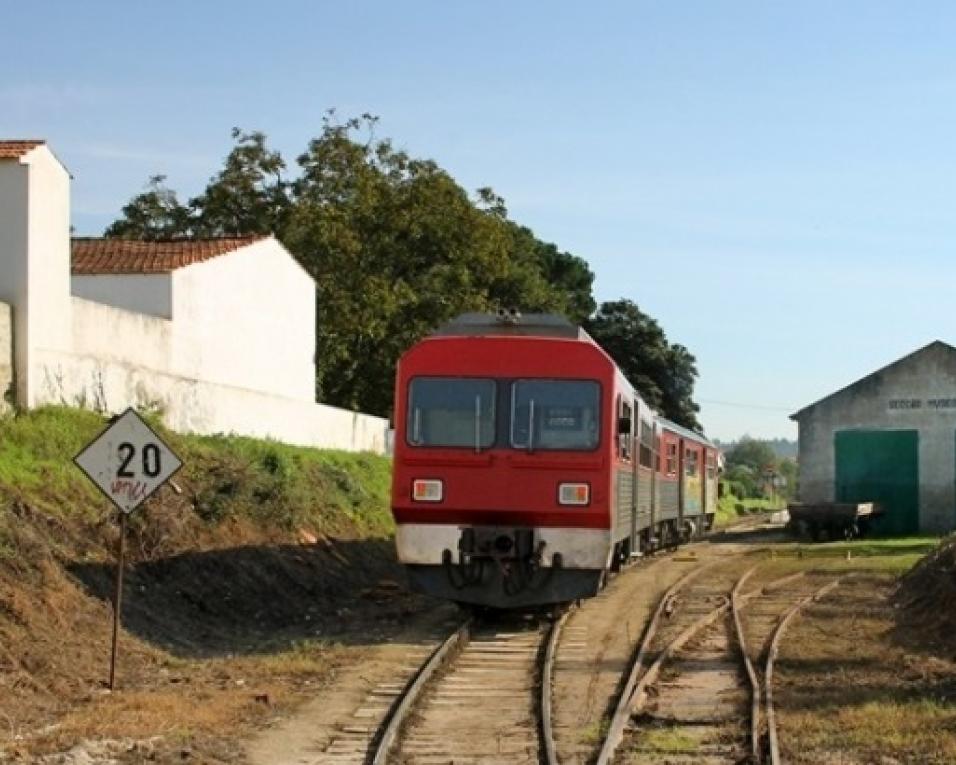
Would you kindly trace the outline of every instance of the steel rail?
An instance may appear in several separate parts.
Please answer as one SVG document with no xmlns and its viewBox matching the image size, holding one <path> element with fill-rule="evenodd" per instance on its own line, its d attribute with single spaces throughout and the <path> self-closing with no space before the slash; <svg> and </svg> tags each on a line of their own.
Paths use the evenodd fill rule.
<svg viewBox="0 0 956 765">
<path fill-rule="evenodd" d="M 652 640 L 656 635 L 661 617 L 667 605 L 686 584 L 717 563 L 715 562 L 697 567 L 684 575 L 663 594 L 651 619 L 646 626 L 637 652 L 631 662 L 628 677 L 618 698 L 618 702 L 597 760 L 598 765 L 610 762 L 623 736 L 630 710 L 630 701 L 637 683 Z M 558 765 L 556 761 L 548 765 Z"/>
<path fill-rule="evenodd" d="M 373 741 L 367 761 L 370 765 L 385 765 L 390 752 L 397 741 L 401 729 L 427 683 L 439 668 L 443 665 L 469 641 L 473 621 L 469 620 L 459 626 L 428 658 L 409 681 L 402 693 L 397 697 L 381 726 L 379 735 Z"/>
<path fill-rule="evenodd" d="M 803 576 L 802 572 L 786 576 L 772 582 L 762 588 L 746 593 L 738 592 L 741 586 L 759 567 L 753 566 L 743 573 L 736 583 L 731 598 L 724 598 L 724 602 L 700 618 L 684 630 L 664 648 L 650 667 L 641 675 L 640 670 L 658 626 L 659 617 L 668 601 L 689 579 L 714 566 L 719 562 L 713 562 L 693 571 L 671 588 L 662 599 L 642 641 L 638 656 L 631 668 L 631 672 L 625 691 L 621 695 L 605 740 L 595 765 L 610 765 L 623 737 L 624 730 L 630 717 L 641 709 L 647 698 L 646 688 L 656 680 L 665 661 L 700 631 L 711 624 L 733 607 L 733 596 L 736 594 L 737 608 L 742 608 L 753 598 L 777 588 L 792 580 Z"/>
<path fill-rule="evenodd" d="M 543 661 L 541 681 L 540 712 L 540 729 L 544 747 L 546 765 L 559 765 L 554 737 L 552 717 L 553 672 L 555 655 L 562 630 L 570 614 L 570 609 L 564 612 L 559 619 L 552 624 Z"/>
<path fill-rule="evenodd" d="M 733 618 L 738 646 L 746 671 L 750 685 L 751 705 L 751 758 L 754 763 L 759 763 L 760 733 L 760 687 L 756 673 L 747 648 L 746 637 L 742 623 L 741 611 L 743 607 L 741 592 L 741 588 L 750 576 L 757 569 L 751 568 L 737 582 L 733 590 L 731 598 Z"/>
<path fill-rule="evenodd" d="M 802 599 L 792 606 L 780 619 L 774 632 L 768 654 L 764 676 L 766 713 L 767 721 L 770 765 L 780 765 L 782 761 L 780 755 L 772 688 L 773 688 L 773 670 L 781 639 L 789 624 L 799 611 L 809 604 L 820 599 L 840 584 L 841 578 L 837 578 L 810 595 Z"/>
<path fill-rule="evenodd" d="M 805 572 L 797 572 L 775 580 L 756 591 L 744 594 L 741 591 L 744 583 L 756 569 L 756 567 L 746 572 L 738 581 L 733 590 L 731 601 L 736 636 L 750 685 L 751 699 L 751 758 L 754 763 L 760 763 L 761 735 L 760 715 L 761 699 L 760 683 L 749 652 L 743 623 L 742 610 L 755 597 L 768 594 L 790 582 L 803 577 Z"/>
</svg>

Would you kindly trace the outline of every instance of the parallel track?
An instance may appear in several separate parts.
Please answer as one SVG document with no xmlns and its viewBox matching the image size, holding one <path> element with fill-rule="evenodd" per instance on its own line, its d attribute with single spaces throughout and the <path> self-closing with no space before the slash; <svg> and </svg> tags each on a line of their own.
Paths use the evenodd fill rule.
<svg viewBox="0 0 956 765">
<path fill-rule="evenodd" d="M 400 762 L 410 765 L 444 765 L 448 763 L 540 763 L 553 739 L 550 730 L 550 698 L 546 703 L 537 691 L 549 681 L 561 618 L 546 629 L 536 622 L 513 623 L 506 626 L 471 623 L 451 636 L 427 661 L 393 707 L 366 762 L 372 765 Z"/>
<path fill-rule="evenodd" d="M 741 614 L 750 602 L 761 597 L 776 609 L 781 603 L 768 597 L 802 576 L 796 573 L 746 593 L 743 588 L 756 567 L 733 580 L 733 572 L 716 570 L 719 560 L 689 571 L 661 597 L 621 683 L 617 703 L 596 763 L 606 765 L 613 762 L 631 720 L 638 713 L 651 720 L 655 715 L 645 711 L 652 693 L 670 692 L 675 698 L 655 700 L 655 707 L 664 704 L 662 725 L 698 725 L 723 734 L 722 744 L 707 744 L 704 762 L 734 761 L 746 748 L 751 762 L 760 762 L 763 743 L 761 701 L 765 699 L 771 753 L 776 752 L 776 734 L 772 704 L 772 662 L 780 637 L 774 636 L 765 678 L 761 678 L 753 663 L 762 659 L 769 633 L 759 637 Z M 362 762 L 366 765 L 384 765 L 389 762 L 417 765 L 505 762 L 560 765 L 551 717 L 554 662 L 567 612 L 546 631 L 534 622 L 513 623 L 506 628 L 468 623 L 449 636 L 408 681 L 391 706 Z M 736 676 L 732 717 L 725 703 L 717 717 L 681 722 L 679 713 L 688 702 L 686 689 L 660 677 L 666 663 L 675 663 L 674 673 L 689 672 L 690 682 L 706 673 L 701 667 L 717 661 L 723 681 Z M 804 604 L 822 592 L 802 600 L 779 621 L 783 627 Z M 639 761 L 660 761 L 653 752 L 630 752 Z M 733 743 L 726 743 L 727 731 L 718 728 L 731 726 Z M 698 578 L 706 569 L 712 572 L 703 582 Z"/>
<path fill-rule="evenodd" d="M 782 761 L 779 749 L 779 738 L 777 730 L 773 691 L 773 679 L 774 663 L 779 651 L 779 646 L 783 636 L 790 623 L 800 610 L 811 603 L 819 600 L 839 585 L 841 580 L 837 578 L 796 603 L 782 616 L 773 632 L 770 645 L 767 652 L 764 676 L 768 748 L 768 762 L 772 765 L 781 765 Z"/>
<path fill-rule="evenodd" d="M 613 762 L 629 721 L 636 715 L 643 713 L 651 698 L 651 688 L 659 682 L 663 667 L 669 662 L 676 662 L 679 676 L 681 662 L 689 669 L 690 677 L 713 675 L 714 661 L 726 664 L 725 676 L 732 666 L 743 667 L 736 685 L 749 695 L 749 705 L 741 697 L 733 716 L 747 724 L 739 726 L 738 742 L 741 746 L 704 746 L 698 754 L 706 762 L 737 762 L 742 755 L 755 763 L 762 761 L 762 698 L 769 695 L 751 657 L 744 610 L 751 603 L 776 610 L 775 618 L 793 601 L 794 595 L 786 589 L 804 577 L 802 573 L 788 575 L 747 593 L 743 588 L 757 568 L 752 567 L 739 577 L 728 594 L 726 590 L 717 604 L 708 610 L 687 613 L 681 621 L 682 629 L 668 640 L 657 640 L 658 626 L 662 612 L 681 595 L 688 582 L 700 573 L 700 569 L 693 571 L 669 590 L 661 599 L 658 609 L 647 628 L 610 722 L 607 736 L 595 763 L 605 765 Z M 693 708 L 707 693 L 702 690 L 691 704 L 688 725 L 702 731 L 709 727 L 716 731 L 732 721 L 716 713 L 720 703 L 714 702 L 715 718 L 711 719 Z M 693 761 L 697 757 L 690 755 L 684 760 L 673 753 L 659 757 L 652 752 L 646 752 L 634 761 L 675 761 Z M 761 635 L 751 619 L 749 636 L 761 655 L 767 634 Z M 677 699 L 671 699 L 670 715 L 681 709 L 680 683 L 668 685 L 677 691 Z M 726 621 L 728 614 L 732 615 L 733 632 Z M 647 657 L 656 652 L 656 659 L 648 665 Z M 667 705 L 668 699 L 658 697 L 657 702 Z M 728 695 L 729 689 L 725 688 L 717 696 Z M 783 606 L 777 593 L 783 592 Z M 685 704 L 690 700 L 685 693 L 683 700 Z"/>
</svg>

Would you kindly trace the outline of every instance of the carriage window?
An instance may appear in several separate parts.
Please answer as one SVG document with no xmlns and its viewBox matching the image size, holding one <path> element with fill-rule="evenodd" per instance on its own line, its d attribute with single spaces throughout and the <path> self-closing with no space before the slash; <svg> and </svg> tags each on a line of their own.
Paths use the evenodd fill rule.
<svg viewBox="0 0 956 765">
<path fill-rule="evenodd" d="M 707 478 L 712 479 L 716 477 L 716 455 L 713 453 L 708 453 L 706 459 Z"/>
<path fill-rule="evenodd" d="M 641 425 L 639 455 L 639 464 L 644 467 L 651 468 L 654 462 L 654 435 L 653 426 L 646 421 L 641 420 Z"/>
<path fill-rule="evenodd" d="M 512 384 L 511 442 L 512 447 L 533 450 L 593 450 L 599 444 L 599 403 L 600 387 L 595 381 L 519 380 Z"/>
<path fill-rule="evenodd" d="M 666 473 L 668 475 L 677 475 L 677 445 L 673 443 L 667 443 Z"/>
<path fill-rule="evenodd" d="M 618 454 L 619 458 L 625 461 L 630 461 L 634 434 L 634 430 L 637 424 L 633 422 L 632 411 L 632 406 L 626 401 L 619 397 L 618 450 Z M 620 422 L 621 418 L 631 422 L 631 430 L 628 434 L 620 432 Z"/>
<path fill-rule="evenodd" d="M 463 378 L 414 378 L 410 385 L 407 427 L 407 442 L 414 446 L 468 447 L 478 449 L 491 447 L 495 439 L 495 414 L 496 384 L 494 380 Z"/>
<path fill-rule="evenodd" d="M 686 467 L 685 472 L 687 476 L 696 476 L 698 473 L 698 459 L 699 455 L 698 452 L 689 449 L 685 451 L 685 458 Z"/>
</svg>

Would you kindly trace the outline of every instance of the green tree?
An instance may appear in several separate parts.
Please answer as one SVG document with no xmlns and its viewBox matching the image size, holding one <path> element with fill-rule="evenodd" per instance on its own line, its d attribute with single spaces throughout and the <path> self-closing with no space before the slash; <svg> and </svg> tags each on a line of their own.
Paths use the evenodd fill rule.
<svg viewBox="0 0 956 765">
<path fill-rule="evenodd" d="M 328 112 L 321 130 L 298 158 L 297 178 L 286 180 L 284 159 L 269 147 L 263 133 L 233 130 L 234 147 L 203 192 L 183 207 L 161 178 L 123 209 L 123 215 L 106 234 L 158 239 L 274 232 L 317 282 L 317 395 L 321 401 L 384 415 L 391 406 L 391 382 L 399 354 L 439 325 L 466 311 L 513 307 L 526 311 L 554 311 L 581 322 L 595 309 L 591 291 L 594 276 L 585 261 L 535 237 L 532 231 L 509 219 L 504 200 L 488 186 L 471 195 L 432 160 L 415 158 L 374 135 L 378 118 L 367 114 L 343 121 Z"/>
<path fill-rule="evenodd" d="M 697 377 L 696 360 L 684 346 L 669 343 L 664 332 L 656 320 L 641 311 L 635 303 L 626 299 L 602 303 L 596 314 L 584 325 L 588 332 L 606 350 L 647 403 L 667 418 L 685 427 L 700 431 L 700 425 L 696 417 L 699 407 L 693 400 L 693 389 Z"/>
<path fill-rule="evenodd" d="M 282 234 L 291 208 L 288 182 L 282 177 L 286 166 L 281 154 L 266 147 L 266 135 L 260 131 L 246 132 L 234 127 L 231 134 L 235 144 L 226 158 L 223 169 L 211 179 L 204 192 L 189 202 L 195 216 L 194 234 L 201 237 L 258 234 Z"/>
<path fill-rule="evenodd" d="M 192 232 L 192 216 L 188 207 L 179 202 L 176 192 L 166 186 L 166 176 L 161 174 L 150 177 L 143 192 L 135 196 L 122 209 L 122 217 L 109 226 L 104 235 L 109 237 L 156 240 L 188 237 Z"/>
<path fill-rule="evenodd" d="M 745 436 L 725 454 L 725 458 L 727 466 L 745 465 L 758 474 L 768 470 L 776 470 L 778 465 L 777 457 L 770 445 L 766 442 Z"/>
<path fill-rule="evenodd" d="M 368 115 L 339 123 L 330 114 L 321 133 L 298 160 L 303 172 L 295 185 L 295 201 L 285 239 L 318 284 L 318 392 L 323 401 L 383 414 L 391 406 L 391 389 L 381 381 L 391 380 L 399 354 L 434 328 L 464 311 L 491 309 L 499 305 L 518 306 L 525 310 L 555 310 L 565 307 L 567 294 L 549 283 L 530 233 L 518 235 L 515 226 L 507 219 L 503 201 L 487 188 L 472 199 L 436 162 L 412 158 L 386 140 L 373 140 L 374 119 Z"/>
<path fill-rule="evenodd" d="M 794 499 L 797 495 L 798 469 L 797 461 L 792 458 L 784 458 L 779 461 L 777 468 L 779 474 L 784 478 L 784 484 L 782 493 L 787 499 Z"/>
</svg>

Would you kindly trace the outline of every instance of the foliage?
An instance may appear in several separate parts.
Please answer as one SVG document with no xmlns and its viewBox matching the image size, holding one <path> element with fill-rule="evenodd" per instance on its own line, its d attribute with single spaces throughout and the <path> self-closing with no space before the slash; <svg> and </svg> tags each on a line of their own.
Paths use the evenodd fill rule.
<svg viewBox="0 0 956 765">
<path fill-rule="evenodd" d="M 122 217 L 108 227 L 104 235 L 111 237 L 156 240 L 179 238 L 190 234 L 192 222 L 189 208 L 181 204 L 175 192 L 165 185 L 166 176 L 161 174 L 150 177 L 143 192 L 133 197 L 129 203 L 122 208 Z"/>
<path fill-rule="evenodd" d="M 725 455 L 726 463 L 724 478 L 741 488 L 743 497 L 760 497 L 774 495 L 785 499 L 794 497 L 796 493 L 798 473 L 796 460 L 789 458 L 779 458 L 773 441 L 755 439 L 745 436 L 728 450 Z"/>
<path fill-rule="evenodd" d="M 685 427 L 698 431 L 702 429 L 697 419 L 698 405 L 693 402 L 693 387 L 698 374 L 694 356 L 682 345 L 669 343 L 660 325 L 630 300 L 621 300 L 603 303 L 594 316 L 586 322 L 585 327 L 590 334 L 612 357 L 646 402 L 667 418 Z"/>
<path fill-rule="evenodd" d="M 777 458 L 773 450 L 766 442 L 749 438 L 744 438 L 725 454 L 727 467 L 746 466 L 755 473 L 759 474 L 766 470 L 776 469 L 778 463 Z"/>
<path fill-rule="evenodd" d="M 724 526 L 740 518 L 757 513 L 770 512 L 781 509 L 781 502 L 762 498 L 744 497 L 731 491 L 728 486 L 719 500 L 715 520 L 716 526 Z"/>
<path fill-rule="evenodd" d="M 298 159 L 299 175 L 291 181 L 284 179 L 285 162 L 279 153 L 270 149 L 262 132 L 232 131 L 235 144 L 222 169 L 187 207 L 159 179 L 123 209 L 123 217 L 108 229 L 107 236 L 137 236 L 149 239 L 274 232 L 317 282 L 317 392 L 321 401 L 383 415 L 391 406 L 391 381 L 399 354 L 437 326 L 465 311 L 517 307 L 526 312 L 553 310 L 581 323 L 595 308 L 591 288 L 594 276 L 584 260 L 538 239 L 531 230 L 510 220 L 503 200 L 487 187 L 470 195 L 433 161 L 415 158 L 373 134 L 378 119 L 368 114 L 340 122 L 331 111 L 324 120 L 322 130 Z"/>
<path fill-rule="evenodd" d="M 150 417 L 150 422 L 183 459 L 185 467 L 175 480 L 181 485 L 193 519 L 212 526 L 227 520 L 249 522 L 275 532 L 288 532 L 303 526 L 318 529 L 345 528 L 379 534 L 388 533 L 392 524 L 388 504 L 391 465 L 386 457 L 291 446 L 271 441 L 229 436 L 200 437 L 171 433 Z M 106 420 L 96 413 L 65 407 L 44 407 L 0 418 L 0 499 L 26 504 L 54 517 L 82 519 L 93 523 L 112 512 L 110 504 L 72 463 L 72 458 L 106 426 Z M 0 541 L 9 518 L 0 513 Z"/>
<path fill-rule="evenodd" d="M 280 154 L 266 147 L 266 135 L 258 131 L 247 133 L 234 127 L 232 137 L 236 144 L 225 160 L 223 169 L 211 180 L 202 194 L 189 202 L 195 216 L 193 234 L 202 237 L 278 233 L 283 231 L 291 208 L 288 184 L 282 174 L 286 166 Z"/>
<path fill-rule="evenodd" d="M 398 358 L 406 348 L 461 312 L 516 307 L 525 312 L 556 312 L 585 327 L 614 358 L 650 405 L 680 425 L 700 430 L 693 393 L 697 361 L 683 345 L 669 343 L 660 326 L 628 299 L 603 304 L 596 315 L 592 289 L 594 275 L 585 260 L 537 238 L 531 230 L 509 219 L 504 200 L 487 186 L 470 195 L 433 160 L 415 158 L 374 135 L 377 118 L 367 114 L 341 122 L 329 111 L 320 132 L 297 159 L 298 177 L 285 179 L 286 164 L 280 153 L 269 148 L 264 133 L 232 130 L 234 144 L 220 172 L 211 178 L 204 191 L 183 206 L 161 176 L 154 176 L 145 192 L 133 198 L 106 235 L 155 239 L 274 233 L 317 282 L 316 391 L 320 401 L 386 416 L 391 408 L 391 384 Z"/>
</svg>

